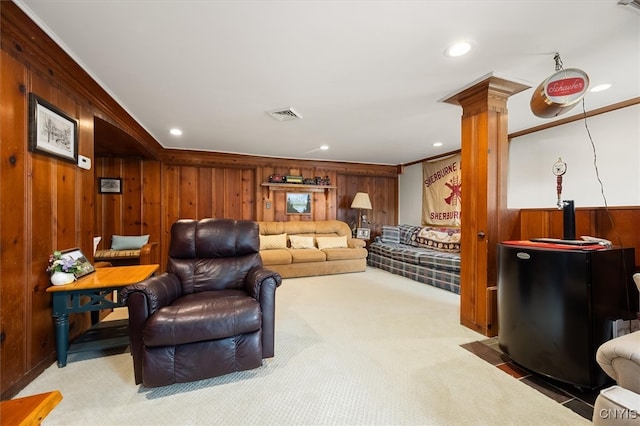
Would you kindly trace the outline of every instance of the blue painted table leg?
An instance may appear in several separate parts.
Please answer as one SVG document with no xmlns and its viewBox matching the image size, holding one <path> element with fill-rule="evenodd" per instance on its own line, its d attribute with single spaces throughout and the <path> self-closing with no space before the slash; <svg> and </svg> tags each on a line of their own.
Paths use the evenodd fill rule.
<svg viewBox="0 0 640 426">
<path fill-rule="evenodd" d="M 55 328 L 55 335 L 57 358 L 57 363 L 60 368 L 66 366 L 67 360 L 67 355 L 69 343 L 69 318 L 67 308 L 67 295 L 63 293 L 53 294 L 53 313 Z"/>
<path fill-rule="evenodd" d="M 58 314 L 54 316 L 56 337 L 56 341 L 57 363 L 59 368 L 65 367 L 67 362 L 68 341 L 69 331 L 69 318 L 68 314 Z"/>
</svg>

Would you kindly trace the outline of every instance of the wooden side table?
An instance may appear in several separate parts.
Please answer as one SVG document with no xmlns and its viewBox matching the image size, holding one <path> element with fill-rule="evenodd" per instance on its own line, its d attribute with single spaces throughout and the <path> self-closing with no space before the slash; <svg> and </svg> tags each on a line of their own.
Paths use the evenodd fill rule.
<svg viewBox="0 0 640 426">
<path fill-rule="evenodd" d="M 137 265 L 116 267 L 98 268 L 92 274 L 85 276 L 70 284 L 58 286 L 50 286 L 45 290 L 53 295 L 53 315 L 55 324 L 57 361 L 59 367 L 66 366 L 69 347 L 69 313 L 98 311 L 123 306 L 119 298 L 115 302 L 107 298 L 117 291 L 128 285 L 137 283 L 148 278 L 157 272 L 159 265 L 153 264 L 151 265 Z M 92 344 L 90 349 L 99 349 L 113 347 L 117 345 L 122 345 L 122 340 L 113 341 L 102 344 Z M 123 324 L 118 324 L 121 328 Z"/>
<path fill-rule="evenodd" d="M 42 421 L 54 408 L 62 399 L 62 394 L 56 390 L 54 391 L 0 402 L 0 426 L 23 426 L 40 425 Z"/>
</svg>

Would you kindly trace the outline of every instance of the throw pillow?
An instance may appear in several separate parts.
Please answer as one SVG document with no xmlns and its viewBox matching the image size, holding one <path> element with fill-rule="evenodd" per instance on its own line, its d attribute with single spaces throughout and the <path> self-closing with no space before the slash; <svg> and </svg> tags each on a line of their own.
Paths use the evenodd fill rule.
<svg viewBox="0 0 640 426">
<path fill-rule="evenodd" d="M 137 250 L 141 249 L 144 245 L 148 243 L 149 239 L 149 235 L 134 236 L 130 236 L 112 235 L 111 250 Z"/>
<path fill-rule="evenodd" d="M 291 243 L 291 249 L 315 249 L 314 241 L 314 237 L 310 236 L 306 237 L 302 236 L 290 235 L 289 239 Z"/>
<path fill-rule="evenodd" d="M 382 226 L 382 234 L 381 238 L 382 242 L 387 243 L 400 243 L 400 232 L 398 226 Z"/>
<path fill-rule="evenodd" d="M 259 235 L 260 243 L 260 250 L 281 249 L 287 249 L 287 233 L 282 234 L 270 235 Z"/>
<path fill-rule="evenodd" d="M 316 237 L 316 241 L 319 249 L 338 248 L 348 248 L 347 241 L 347 236 L 341 236 L 339 237 Z"/>
</svg>

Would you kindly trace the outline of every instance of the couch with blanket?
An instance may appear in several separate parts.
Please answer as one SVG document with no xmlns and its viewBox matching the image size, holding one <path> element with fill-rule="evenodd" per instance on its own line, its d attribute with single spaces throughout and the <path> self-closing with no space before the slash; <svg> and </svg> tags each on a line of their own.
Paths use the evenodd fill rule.
<svg viewBox="0 0 640 426">
<path fill-rule="evenodd" d="M 402 224 L 397 226 L 382 226 L 382 236 L 376 237 L 375 241 L 369 245 L 368 265 L 375 267 L 427 284 L 459 294 L 460 290 L 460 229 L 431 226 L 419 226 Z"/>
<path fill-rule="evenodd" d="M 352 231 L 346 223 L 338 220 L 321 221 L 258 222 L 260 237 L 260 254 L 265 267 L 277 272 L 284 278 L 288 278 L 365 271 L 366 267 L 367 250 L 363 240 L 352 238 Z"/>
</svg>

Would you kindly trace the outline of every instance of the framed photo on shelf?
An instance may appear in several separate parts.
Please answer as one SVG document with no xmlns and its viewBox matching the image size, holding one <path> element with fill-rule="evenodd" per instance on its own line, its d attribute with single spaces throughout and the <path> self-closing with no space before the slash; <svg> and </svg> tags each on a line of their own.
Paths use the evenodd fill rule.
<svg viewBox="0 0 640 426">
<path fill-rule="evenodd" d="M 99 193 L 105 193 L 122 194 L 122 178 L 117 178 L 99 177 L 98 180 L 98 185 Z"/>
<path fill-rule="evenodd" d="M 370 238 L 370 233 L 372 231 L 368 228 L 357 228 L 356 233 L 356 238 L 360 239 L 369 240 Z"/>
<path fill-rule="evenodd" d="M 81 267 L 79 271 L 75 272 L 74 277 L 79 278 L 95 271 L 94 267 L 88 260 L 79 248 L 71 248 L 73 249 L 62 250 L 62 257 L 71 259 L 79 261 L 81 263 Z"/>
<path fill-rule="evenodd" d="M 71 117 L 53 105 L 33 93 L 29 93 L 29 138 L 28 147 L 30 152 L 38 152 L 77 164 L 78 158 L 78 143 L 77 120 Z"/>
<path fill-rule="evenodd" d="M 311 214 L 311 210 L 312 200 L 311 193 L 286 193 L 286 214 Z"/>
</svg>

